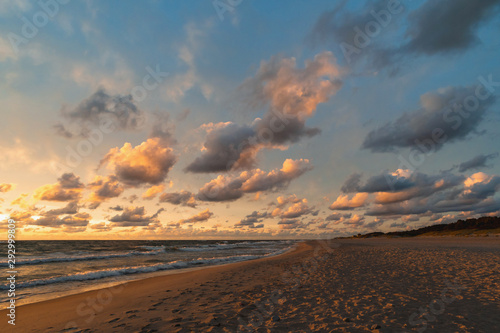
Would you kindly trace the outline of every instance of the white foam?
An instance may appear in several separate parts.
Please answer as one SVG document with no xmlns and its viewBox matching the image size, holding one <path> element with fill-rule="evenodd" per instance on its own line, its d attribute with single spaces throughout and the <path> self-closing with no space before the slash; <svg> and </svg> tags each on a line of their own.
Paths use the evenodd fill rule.
<svg viewBox="0 0 500 333">
<path fill-rule="evenodd" d="M 201 265 L 213 265 L 230 263 L 256 259 L 262 256 L 250 255 L 242 255 L 240 256 L 236 256 L 216 258 L 201 258 L 190 261 L 176 261 L 168 263 L 145 266 L 140 266 L 101 270 L 79 273 L 71 275 L 43 279 L 39 279 L 21 282 L 16 285 L 18 288 L 22 288 L 66 282 L 77 281 L 95 280 L 110 277 L 141 273 L 148 273 L 163 270 L 167 270 L 185 268 Z M 0 285 L 0 290 L 5 290 L 9 289 L 8 284 Z"/>
<path fill-rule="evenodd" d="M 16 265 L 32 265 L 48 263 L 59 262 L 85 261 L 88 260 L 96 260 L 135 256 L 148 255 L 157 255 L 165 252 L 165 247 L 155 247 L 155 250 L 143 252 L 139 251 L 133 251 L 122 253 L 91 254 L 87 255 L 67 255 L 56 257 L 36 257 L 24 259 L 20 257 L 16 260 Z M 7 267 L 7 263 L 5 260 L 0 262 L 0 267 Z"/>
</svg>

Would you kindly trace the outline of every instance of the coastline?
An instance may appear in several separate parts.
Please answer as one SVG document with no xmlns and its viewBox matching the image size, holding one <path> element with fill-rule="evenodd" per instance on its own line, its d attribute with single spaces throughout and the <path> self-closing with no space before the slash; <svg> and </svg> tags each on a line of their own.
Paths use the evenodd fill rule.
<svg viewBox="0 0 500 333">
<path fill-rule="evenodd" d="M 185 290 L 193 288 L 207 280 L 214 274 L 222 274 L 229 271 L 239 271 L 247 266 L 258 265 L 263 262 L 280 260 L 303 252 L 311 246 L 303 242 L 299 242 L 283 253 L 256 259 L 238 262 L 202 267 L 195 267 L 177 270 L 166 271 L 161 275 L 142 278 L 123 283 L 117 283 L 110 287 L 100 288 L 32 303 L 16 306 L 16 326 L 11 325 L 5 320 L 0 321 L 0 331 L 4 332 L 15 331 L 30 331 L 34 332 L 41 331 L 78 331 L 82 329 L 94 327 L 102 327 L 107 315 L 127 307 L 130 303 L 130 299 L 141 299 L 145 301 L 159 290 L 164 289 L 167 284 L 171 291 L 172 297 L 183 295 Z M 0 318 L 7 318 L 8 309 L 1 309 Z M 36 325 L 27 318 L 37 318 Z"/>
<path fill-rule="evenodd" d="M 239 255 L 234 253 L 224 256 L 217 256 L 193 257 L 199 259 L 189 260 L 184 259 L 176 260 L 171 258 L 169 262 L 163 263 L 157 261 L 152 270 L 148 271 L 151 266 L 130 266 L 132 274 L 125 272 L 129 267 L 114 267 L 114 270 L 119 272 L 115 275 L 107 274 L 111 269 L 105 270 L 101 270 L 105 275 L 98 276 L 95 271 L 89 273 L 94 275 L 87 279 L 84 273 L 81 279 L 71 279 L 75 275 L 64 276 L 57 278 L 62 281 L 56 285 L 52 283 L 40 283 L 41 287 L 47 289 L 31 293 L 29 289 L 24 291 L 16 301 L 16 307 L 41 302 L 91 291 L 98 290 L 149 278 L 192 271 L 212 267 L 276 256 L 292 251 L 298 242 L 291 242 L 288 246 L 277 250 L 275 249 L 265 254 L 260 254 L 256 255 L 248 254 Z M 8 307 L 8 303 L 2 299 L 0 306 L 0 311 Z M 32 281 L 29 281 L 22 287 L 29 288 Z M 70 283 L 75 281 L 81 283 L 75 286 Z M 193 251 L 192 253 L 197 254 L 204 251 Z M 157 269 L 155 266 L 164 266 Z M 70 282 L 67 285 L 64 281 Z M 71 261 L 66 264 L 71 265 Z M 146 268 L 141 271 L 142 267 Z M 40 281 L 35 279 L 36 282 Z"/>
</svg>

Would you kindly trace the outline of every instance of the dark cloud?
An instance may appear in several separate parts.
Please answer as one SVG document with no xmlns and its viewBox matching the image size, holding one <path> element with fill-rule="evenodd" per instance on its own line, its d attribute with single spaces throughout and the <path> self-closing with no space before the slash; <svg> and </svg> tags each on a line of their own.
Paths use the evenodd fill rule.
<svg viewBox="0 0 500 333">
<path fill-rule="evenodd" d="M 248 169 L 254 167 L 256 155 L 260 150 L 281 148 L 285 145 L 299 141 L 302 137 L 310 137 L 320 133 L 318 128 L 308 128 L 305 123 L 315 112 L 318 104 L 326 102 L 340 89 L 341 83 L 339 79 L 341 73 L 332 54 L 328 52 L 324 52 L 315 56 L 313 60 L 307 61 L 304 69 L 297 68 L 295 59 L 274 57 L 268 62 L 263 62 L 256 75 L 248 79 L 239 88 L 246 93 L 250 108 L 269 108 L 263 117 L 255 119 L 251 125 L 245 125 L 241 126 L 233 123 L 227 123 L 211 130 L 208 134 L 204 145 L 205 151 L 190 164 L 186 167 L 185 172 L 220 172 L 241 169 Z"/>
<path fill-rule="evenodd" d="M 56 133 L 65 137 L 70 138 L 74 136 L 81 136 L 85 137 L 89 136 L 92 126 L 104 126 L 108 129 L 129 130 L 135 130 L 141 128 L 145 121 L 145 116 L 143 112 L 137 108 L 131 95 L 124 96 L 120 95 L 112 96 L 106 93 L 103 89 L 99 89 L 93 94 L 79 103 L 74 109 L 64 107 L 61 112 L 65 123 L 59 123 L 55 125 Z"/>
<path fill-rule="evenodd" d="M 469 135 L 475 132 L 485 113 L 495 100 L 494 96 L 489 96 L 481 101 L 477 96 L 486 96 L 482 86 L 476 87 L 451 87 L 439 89 L 435 92 L 427 93 L 421 96 L 421 108 L 412 112 L 404 114 L 397 119 L 369 132 L 362 144 L 362 148 L 371 150 L 373 152 L 386 152 L 395 151 L 399 148 L 414 148 L 424 153 L 439 150 L 444 144 L 466 139 Z"/>
<path fill-rule="evenodd" d="M 204 146 L 206 151 L 203 155 L 198 157 L 190 164 L 186 167 L 185 171 L 198 173 L 205 172 L 217 172 L 230 170 L 235 162 L 240 161 L 241 168 L 245 164 L 253 164 L 253 152 L 251 149 L 254 145 L 249 144 L 249 140 L 255 136 L 255 132 L 251 127 L 235 125 L 233 122 L 224 127 L 210 132 L 207 136 Z M 240 160 L 244 150 L 252 155 L 247 157 L 251 160 Z"/>
<path fill-rule="evenodd" d="M 230 201 L 235 200 L 241 197 L 246 193 L 250 193 L 280 189 L 286 188 L 290 182 L 312 168 L 308 160 L 303 159 L 297 160 L 286 159 L 281 169 L 268 172 L 258 169 L 243 172 L 237 176 L 226 176 L 220 175 L 202 187 L 197 195 L 197 199 L 204 201 Z"/>
<path fill-rule="evenodd" d="M 253 211 L 252 213 L 248 215 L 237 223 L 235 225 L 236 228 L 243 227 L 256 228 L 260 228 L 260 226 L 264 226 L 262 224 L 256 225 L 255 224 L 255 223 L 259 223 L 263 221 L 263 219 L 270 217 L 273 217 L 267 212 L 263 212 Z"/>
<path fill-rule="evenodd" d="M 295 229 L 303 229 L 307 227 L 307 225 L 302 222 L 298 219 L 283 219 L 278 222 L 279 227 L 284 230 Z"/>
<path fill-rule="evenodd" d="M 476 214 L 482 214 L 494 212 L 500 210 L 500 202 L 494 197 L 500 190 L 500 176 L 489 176 L 483 173 L 477 173 L 467 178 L 462 176 L 446 173 L 440 175 L 432 176 L 420 174 L 415 177 L 415 187 L 410 189 L 394 193 L 378 193 L 375 202 L 377 204 L 369 208 L 365 213 L 366 215 L 377 216 L 383 216 L 435 214 L 449 212 L 470 212 Z"/>
<path fill-rule="evenodd" d="M 327 221 L 338 221 L 342 219 L 346 219 L 351 218 L 352 214 L 351 213 L 343 214 L 336 212 L 333 213 L 329 215 L 324 219 Z"/>
<path fill-rule="evenodd" d="M 342 193 L 351 193 L 359 191 L 360 184 L 362 176 L 362 174 L 360 173 L 354 173 L 349 176 L 349 177 L 344 183 L 341 188 Z"/>
<path fill-rule="evenodd" d="M 167 202 L 175 205 L 179 205 L 186 206 L 194 208 L 197 206 L 194 194 L 188 191 L 183 190 L 179 192 L 165 193 L 161 194 L 159 198 L 159 202 Z"/>
<path fill-rule="evenodd" d="M 364 225 L 366 228 L 375 229 L 378 227 L 380 227 L 384 222 L 385 224 L 385 220 L 376 218 L 371 222 L 367 223 Z"/>
<path fill-rule="evenodd" d="M 390 174 L 385 172 L 380 175 L 370 177 L 363 186 L 361 183 L 362 174 L 355 173 L 351 174 L 341 188 L 342 193 L 366 192 L 369 193 L 379 192 L 383 192 L 400 191 L 411 187 L 414 185 L 411 179 L 403 177 L 399 175 L 395 174 Z"/>
<path fill-rule="evenodd" d="M 87 213 L 79 213 L 72 215 L 61 218 L 55 215 L 47 215 L 33 221 L 28 224 L 32 225 L 55 228 L 64 227 L 86 227 L 89 223 L 91 216 Z M 83 231 L 86 229 L 78 230 L 79 231 Z"/>
<path fill-rule="evenodd" d="M 394 228 L 405 228 L 406 226 L 407 225 L 403 222 L 401 222 L 399 223 L 395 222 L 389 225 L 391 226 L 389 227 Z"/>
<path fill-rule="evenodd" d="M 139 186 L 147 183 L 153 185 L 157 185 L 165 180 L 170 170 L 176 162 L 177 158 L 173 151 L 161 137 L 150 138 L 134 148 L 130 143 L 125 143 L 122 148 L 115 148 L 110 150 L 100 163 L 100 166 L 105 165 L 112 170 L 120 182 L 130 186 Z"/>
<path fill-rule="evenodd" d="M 103 202 L 111 198 L 117 197 L 124 191 L 124 187 L 120 184 L 116 176 L 105 176 L 107 177 L 96 176 L 93 182 L 89 183 L 88 187 L 92 189 L 92 191 L 88 200 L 90 201 L 89 208 L 91 209 L 95 209 Z"/>
<path fill-rule="evenodd" d="M 124 210 L 123 206 L 117 205 L 118 206 L 113 206 L 108 209 L 110 209 L 116 211 L 122 211 Z"/>
<path fill-rule="evenodd" d="M 114 226 L 126 227 L 131 226 L 147 226 L 151 223 L 155 223 L 158 222 L 157 216 L 161 210 L 155 214 L 151 216 L 146 215 L 145 207 L 128 207 L 120 214 L 116 215 L 112 217 L 109 221 L 113 223 Z"/>
<path fill-rule="evenodd" d="M 46 216 L 69 214 L 69 215 L 76 214 L 78 211 L 78 203 L 75 201 L 71 202 L 70 202 L 64 207 L 63 208 L 50 210 L 45 213 Z"/>
<path fill-rule="evenodd" d="M 492 17 L 498 13 L 500 0 L 471 1 L 467 0 L 450 0 L 438 1 L 428 0 L 422 5 L 407 15 L 406 31 L 402 31 L 400 22 L 406 15 L 407 10 L 405 1 L 395 1 L 378 0 L 366 1 L 361 7 L 351 11 L 346 8 L 347 1 L 343 1 L 332 10 L 323 13 L 316 22 L 308 38 L 308 42 L 313 46 L 324 44 L 334 48 L 338 53 L 343 55 L 350 65 L 359 64 L 372 71 L 389 68 L 389 73 L 393 74 L 400 70 L 400 65 L 414 56 L 457 53 L 462 52 L 480 43 L 477 33 L 478 28 Z"/>
<path fill-rule="evenodd" d="M 72 173 L 64 173 L 59 179 L 58 177 L 58 182 L 62 188 L 67 189 L 74 189 L 83 188 L 84 184 L 80 181 L 80 177 L 77 176 Z"/>
<path fill-rule="evenodd" d="M 488 161 L 498 157 L 498 152 L 493 154 L 486 155 L 482 154 L 478 155 L 471 159 L 460 164 L 458 167 L 459 172 L 465 172 L 469 170 L 488 167 L 486 164 Z"/>
<path fill-rule="evenodd" d="M 476 32 L 481 23 L 498 13 L 499 0 L 483 0 L 479 1 L 459 0 L 444 0 L 438 1 L 428 0 L 426 3 L 409 15 L 409 24 L 406 35 L 410 39 L 408 43 L 402 47 L 402 51 L 408 53 L 413 53 L 430 55 L 440 53 L 456 52 L 465 50 L 479 42 Z"/>
</svg>

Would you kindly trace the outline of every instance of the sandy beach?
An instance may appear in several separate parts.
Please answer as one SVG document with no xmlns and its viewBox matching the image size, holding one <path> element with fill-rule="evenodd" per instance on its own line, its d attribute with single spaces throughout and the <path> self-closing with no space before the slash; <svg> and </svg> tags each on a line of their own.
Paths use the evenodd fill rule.
<svg viewBox="0 0 500 333">
<path fill-rule="evenodd" d="M 1 311 L 0 331 L 7 332 L 289 332 L 500 332 L 500 240 L 496 237 L 460 238 L 436 238 L 340 240 L 301 243 L 294 251 L 278 256 L 135 281 L 127 284 L 18 307 L 15 328 L 7 324 L 6 310 Z"/>
</svg>

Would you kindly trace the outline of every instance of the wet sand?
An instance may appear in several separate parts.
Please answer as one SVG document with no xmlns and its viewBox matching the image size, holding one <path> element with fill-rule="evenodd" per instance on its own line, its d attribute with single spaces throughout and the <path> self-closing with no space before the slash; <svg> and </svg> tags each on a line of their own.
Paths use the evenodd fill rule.
<svg viewBox="0 0 500 333">
<path fill-rule="evenodd" d="M 127 284 L 17 307 L 15 328 L 7 324 L 6 310 L 0 311 L 0 332 L 280 332 L 500 332 L 500 238 L 486 237 L 406 238 L 404 239 L 360 239 L 301 243 L 295 251 L 274 257 L 134 281 Z"/>
</svg>

